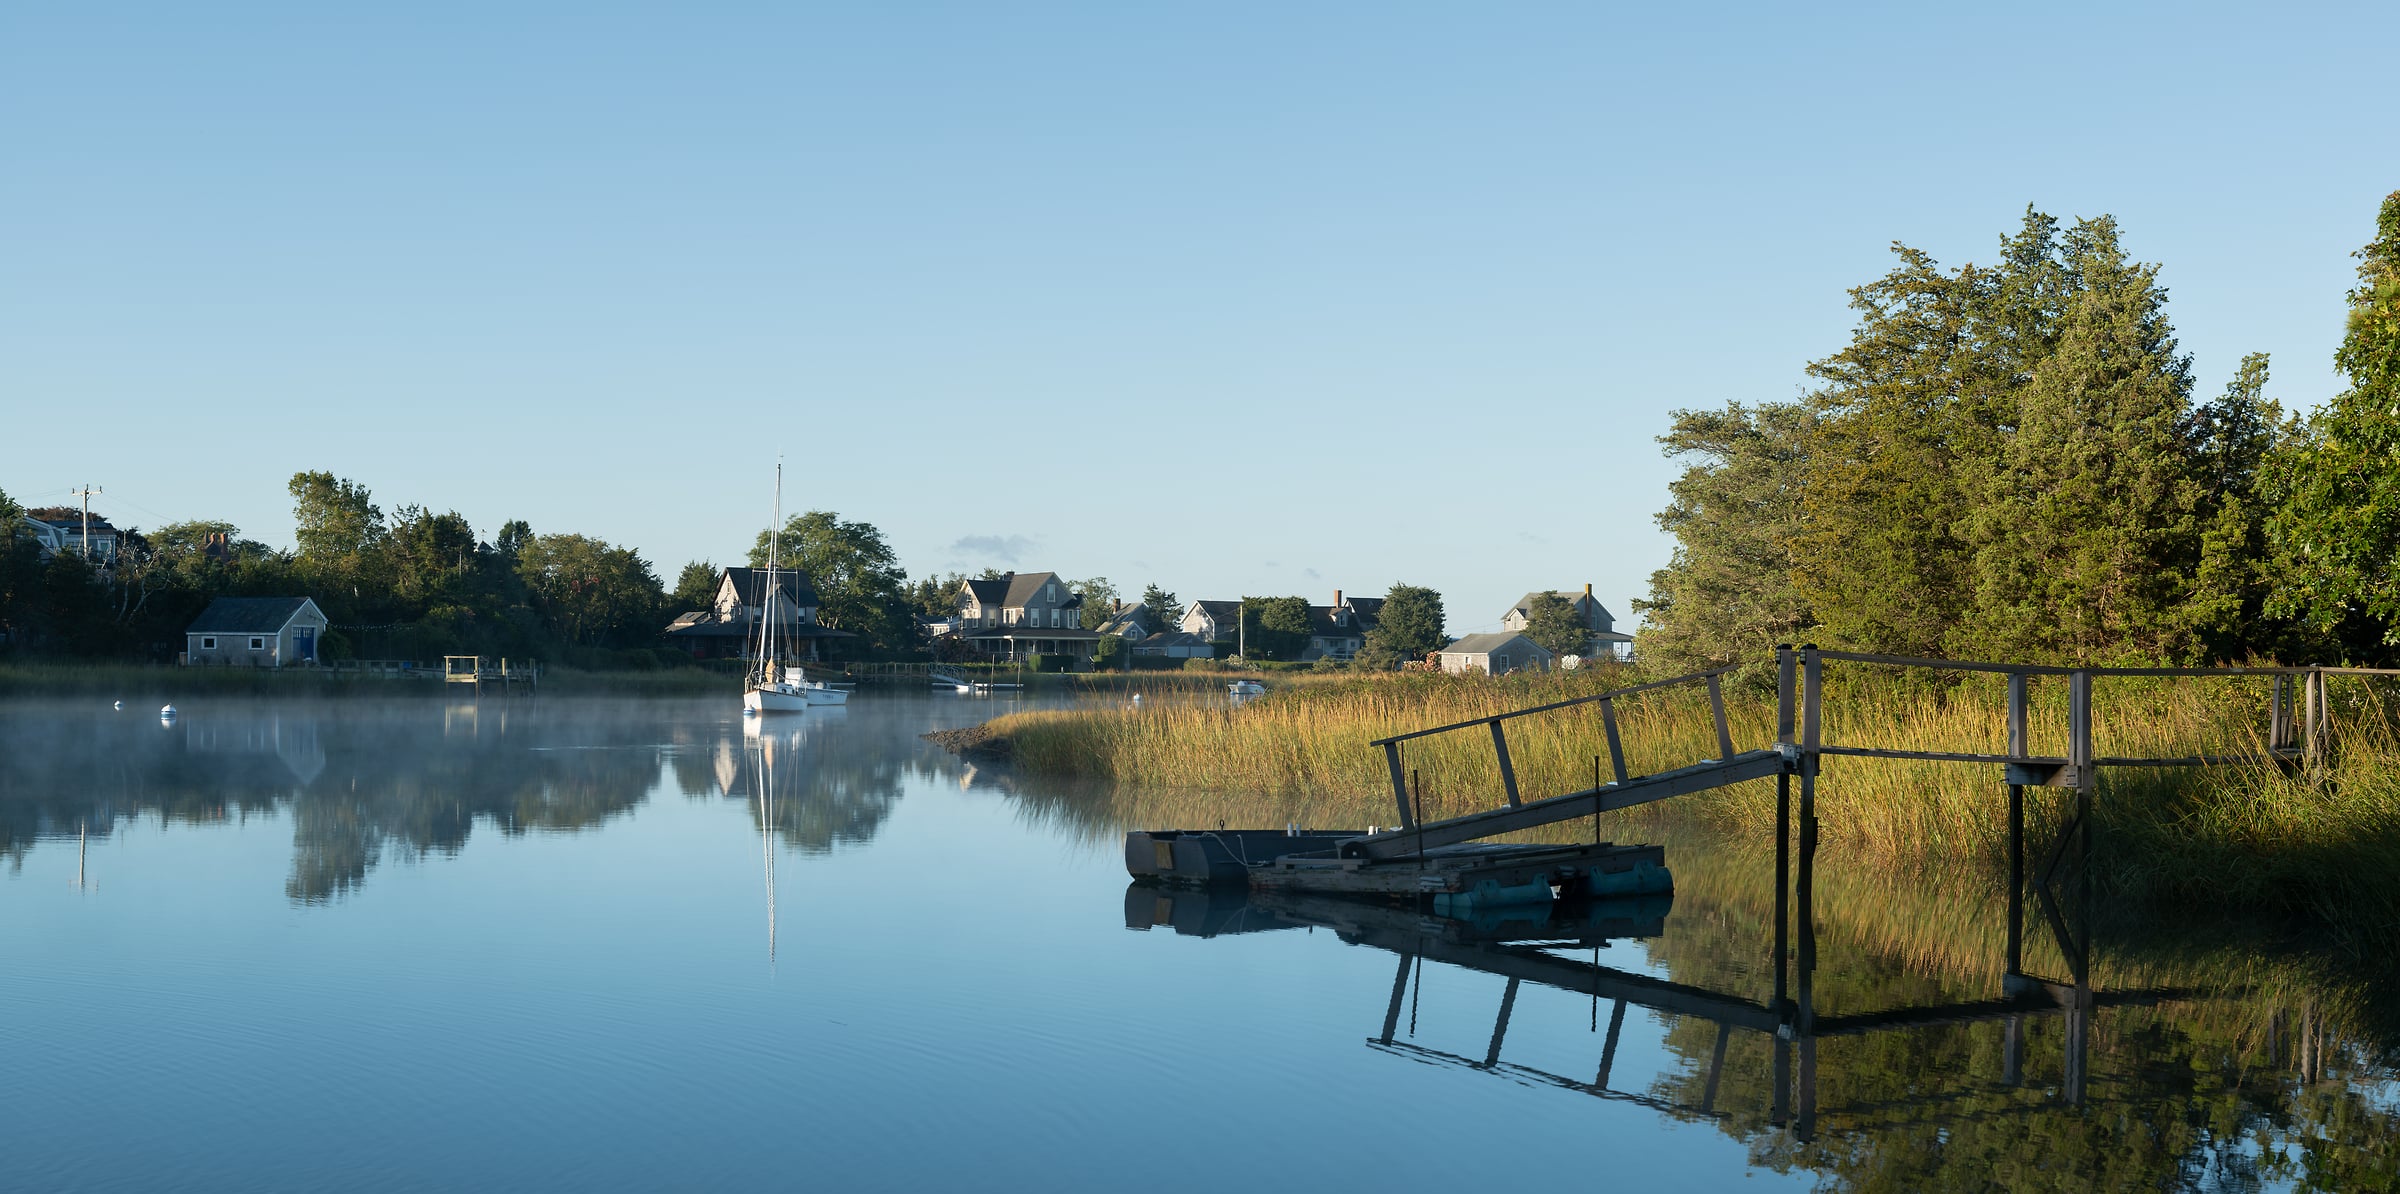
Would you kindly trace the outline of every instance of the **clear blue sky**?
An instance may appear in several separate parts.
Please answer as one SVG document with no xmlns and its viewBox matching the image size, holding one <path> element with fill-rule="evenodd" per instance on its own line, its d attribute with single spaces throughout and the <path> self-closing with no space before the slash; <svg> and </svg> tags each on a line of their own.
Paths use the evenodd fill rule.
<svg viewBox="0 0 2400 1194">
<path fill-rule="evenodd" d="M 1844 290 L 1882 272 L 1897 238 L 1954 263 L 1984 258 L 2029 202 L 2062 217 L 2116 214 L 2136 254 L 2159 263 L 2205 396 L 2251 351 L 2270 351 L 2287 406 L 2329 398 L 2351 258 L 2400 175 L 2400 105 L 2391 80 L 2400 6 L 1765 6 L 1041 5 L 574 5 L 16 5 L 0 18 L 0 489 L 35 504 L 90 482 L 121 524 L 224 517 L 270 544 L 290 543 L 289 474 L 322 467 L 372 486 L 379 502 L 457 508 L 487 537 L 507 517 L 635 545 L 669 578 L 687 559 L 733 560 L 765 520 L 775 453 L 791 461 L 787 508 L 829 508 L 882 527 L 912 573 L 997 565 L 1165 584 L 1185 597 L 1380 591 L 1397 578 L 1445 590 L 1454 631 L 1487 628 L 1522 590 L 1592 583 L 1619 616 L 1672 548 L 1652 522 L 1674 470 L 1653 443 L 1674 408 L 1789 397 L 1848 330 Z"/>
</svg>

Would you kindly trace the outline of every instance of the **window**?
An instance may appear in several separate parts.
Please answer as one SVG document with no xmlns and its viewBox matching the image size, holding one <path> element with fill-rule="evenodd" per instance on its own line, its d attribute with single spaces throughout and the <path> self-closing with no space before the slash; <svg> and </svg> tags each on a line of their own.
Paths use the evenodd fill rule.
<svg viewBox="0 0 2400 1194">
<path fill-rule="evenodd" d="M 249 649 L 254 651 L 265 649 L 265 639 L 261 636 L 252 636 L 249 640 Z"/>
<path fill-rule="evenodd" d="M 201 639 L 201 648 L 204 650 L 213 650 L 217 649 L 217 639 L 213 636 L 203 636 Z"/>
<path fill-rule="evenodd" d="M 1062 611 L 1057 608 L 1053 608 L 1050 612 L 1050 624 L 1051 628 L 1059 628 L 1061 625 L 1061 617 Z"/>
</svg>

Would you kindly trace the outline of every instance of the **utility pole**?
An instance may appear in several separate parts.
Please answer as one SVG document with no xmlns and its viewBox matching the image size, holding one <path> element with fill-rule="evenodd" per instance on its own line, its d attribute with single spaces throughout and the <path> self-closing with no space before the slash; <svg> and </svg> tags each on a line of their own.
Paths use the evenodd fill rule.
<svg viewBox="0 0 2400 1194">
<path fill-rule="evenodd" d="M 91 560 L 90 543 L 90 522 L 89 499 L 92 495 L 104 492 L 103 488 L 88 485 L 71 491 L 71 496 L 78 496 L 81 500 L 82 512 L 80 552 L 87 563 Z"/>
</svg>

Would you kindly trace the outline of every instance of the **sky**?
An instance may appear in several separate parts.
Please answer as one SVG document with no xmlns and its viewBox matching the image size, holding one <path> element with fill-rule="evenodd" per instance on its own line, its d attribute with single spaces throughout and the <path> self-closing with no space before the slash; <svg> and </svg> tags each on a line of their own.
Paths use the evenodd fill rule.
<svg viewBox="0 0 2400 1194">
<path fill-rule="evenodd" d="M 1701 6 L 1313 4 L 618 5 L 14 5 L 0 11 L 0 490 L 32 506 L 98 485 L 94 508 L 124 526 L 223 518 L 270 545 L 291 543 L 290 475 L 319 468 L 370 486 L 379 505 L 457 509 L 487 538 L 508 518 L 635 546 L 669 582 L 686 561 L 735 562 L 768 519 L 778 456 L 787 511 L 825 509 L 879 526 L 912 575 L 1013 567 L 1211 598 L 1435 586 L 1458 633 L 1492 628 L 1520 593 L 1589 584 L 1621 620 L 1674 547 L 1653 520 L 1679 467 L 1655 443 L 1676 409 L 1793 398 L 1851 328 L 1846 291 L 1885 272 L 1896 240 L 1953 264 L 1987 260 L 2029 204 L 2064 219 L 2113 213 L 2134 255 L 2157 264 L 2204 399 L 2254 350 L 2273 354 L 2273 397 L 2302 410 L 2332 397 L 2346 291 L 2381 197 L 2400 188 L 2400 122 L 2389 78 L 2400 5 Z"/>
</svg>

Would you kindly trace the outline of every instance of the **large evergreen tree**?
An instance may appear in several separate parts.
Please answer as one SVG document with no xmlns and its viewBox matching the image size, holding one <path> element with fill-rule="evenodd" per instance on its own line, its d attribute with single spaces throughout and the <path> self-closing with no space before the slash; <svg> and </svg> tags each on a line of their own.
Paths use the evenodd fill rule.
<svg viewBox="0 0 2400 1194">
<path fill-rule="evenodd" d="M 2400 643 L 2400 191 L 2383 200 L 2374 239 L 2359 252 L 2358 285 L 2349 293 L 2350 315 L 2335 364 L 2347 375 L 2349 386 L 2307 422 L 2297 441 L 2270 462 L 2267 485 L 2281 500 L 2269 524 L 2280 582 L 2269 605 L 2274 612 L 2301 618 L 2318 631 L 2340 635 L 2354 658 L 2387 661 Z"/>
<path fill-rule="evenodd" d="M 2004 433 L 1994 469 L 1967 471 L 1980 501 L 1963 526 L 1973 550 L 1974 599 L 1947 644 L 1956 653 L 1999 659 L 2048 661 L 2179 660 L 2190 656 L 2193 642 L 2181 605 L 2197 554 L 2199 483 L 2189 438 L 2191 362 L 2177 350 L 2155 266 L 2129 261 L 2112 218 L 2081 221 L 2062 239 L 2061 263 L 2075 282 L 2059 322 L 2056 344 L 2018 391 L 2014 428 Z"/>
<path fill-rule="evenodd" d="M 1734 402 L 1722 411 L 1678 411 L 1670 433 L 1660 439 L 1668 455 L 1698 457 L 1670 487 L 1671 500 L 1656 521 L 1678 541 L 1672 563 L 1652 576 L 1650 597 L 1632 604 L 1646 618 L 1639 640 L 1641 655 L 1669 671 L 1695 670 L 1759 656 L 1816 624 L 1815 617 L 1795 580 L 1795 552 L 1806 530 L 1804 496 L 1816 417 L 1797 404 L 1769 404 L 1752 409 Z"/>
</svg>

